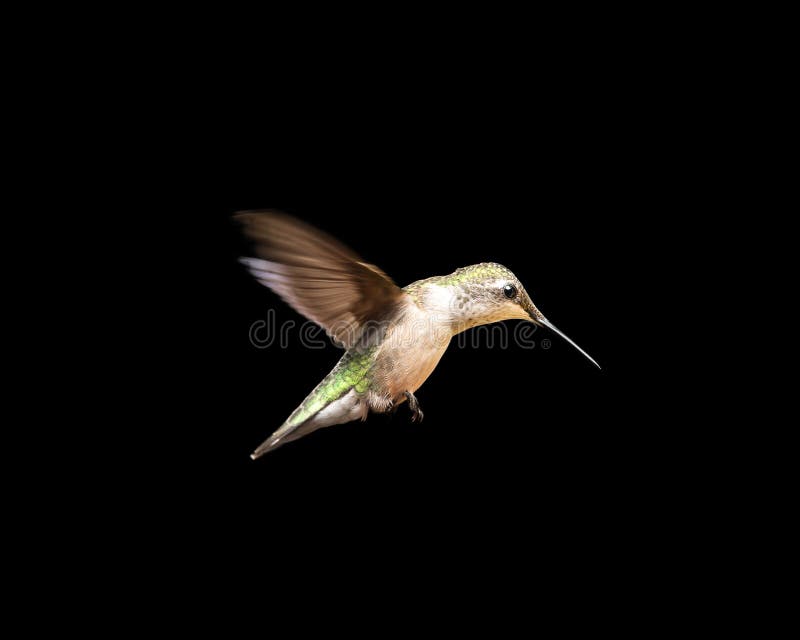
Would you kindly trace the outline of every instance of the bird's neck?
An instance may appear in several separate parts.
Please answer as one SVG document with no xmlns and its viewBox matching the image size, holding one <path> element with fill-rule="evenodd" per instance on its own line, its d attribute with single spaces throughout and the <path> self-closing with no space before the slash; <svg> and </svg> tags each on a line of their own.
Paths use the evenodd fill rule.
<svg viewBox="0 0 800 640">
<path fill-rule="evenodd" d="M 502 317 L 496 317 L 492 306 L 485 302 L 480 290 L 467 284 L 448 284 L 430 283 L 421 288 L 418 298 L 418 303 L 428 315 L 431 321 L 438 326 L 446 327 L 450 331 L 451 335 L 455 335 L 469 328 L 502 320 Z"/>
</svg>

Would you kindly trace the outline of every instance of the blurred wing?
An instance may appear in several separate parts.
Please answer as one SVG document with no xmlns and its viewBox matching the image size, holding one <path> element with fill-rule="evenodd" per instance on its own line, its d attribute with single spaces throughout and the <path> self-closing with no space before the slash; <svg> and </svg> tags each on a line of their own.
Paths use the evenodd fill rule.
<svg viewBox="0 0 800 640">
<path fill-rule="evenodd" d="M 246 234 L 253 241 L 257 258 L 242 258 L 243 262 L 257 279 L 276 293 L 295 310 L 323 327 L 331 338 L 348 349 L 359 341 L 365 324 L 371 321 L 380 321 L 393 312 L 404 294 L 398 286 L 376 266 L 364 262 L 351 250 L 324 232 L 285 214 L 270 211 L 258 212 L 237 213 L 236 218 L 243 226 Z"/>
</svg>

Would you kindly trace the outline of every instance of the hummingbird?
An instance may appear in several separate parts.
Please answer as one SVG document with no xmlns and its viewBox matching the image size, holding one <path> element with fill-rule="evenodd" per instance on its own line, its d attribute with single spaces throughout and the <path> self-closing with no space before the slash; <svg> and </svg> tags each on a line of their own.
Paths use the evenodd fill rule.
<svg viewBox="0 0 800 640">
<path fill-rule="evenodd" d="M 345 349 L 345 355 L 277 430 L 250 454 L 254 460 L 277 448 L 321 428 L 366 418 L 369 412 L 387 413 L 407 401 L 414 421 L 424 418 L 415 393 L 436 367 L 454 335 L 473 327 L 510 319 L 524 319 L 555 332 L 586 356 L 599 370 L 599 364 L 555 326 L 537 309 L 519 279 L 506 267 L 490 261 L 456 269 L 452 274 L 422 279 L 401 288 L 377 266 L 367 263 L 349 248 L 326 233 L 287 214 L 275 211 L 245 211 L 234 215 L 253 244 L 255 256 L 240 259 L 254 277 L 302 315 L 321 326 L 335 343 Z"/>
</svg>

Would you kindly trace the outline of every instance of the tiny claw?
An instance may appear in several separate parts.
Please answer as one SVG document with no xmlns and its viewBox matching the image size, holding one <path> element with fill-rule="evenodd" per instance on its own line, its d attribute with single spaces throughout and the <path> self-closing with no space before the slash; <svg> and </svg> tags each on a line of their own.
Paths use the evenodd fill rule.
<svg viewBox="0 0 800 640">
<path fill-rule="evenodd" d="M 412 416 L 411 418 L 412 422 L 422 422 L 424 415 L 420 408 L 419 403 L 415 396 L 410 392 L 407 391 L 403 393 L 408 400 L 410 408 L 412 412 Z"/>
</svg>

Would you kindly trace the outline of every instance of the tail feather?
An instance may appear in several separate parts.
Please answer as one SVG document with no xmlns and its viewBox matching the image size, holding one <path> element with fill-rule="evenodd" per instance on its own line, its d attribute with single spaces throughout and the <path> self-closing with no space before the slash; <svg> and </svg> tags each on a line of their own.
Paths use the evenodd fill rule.
<svg viewBox="0 0 800 640">
<path fill-rule="evenodd" d="M 292 415 L 289 419 L 251 454 L 251 459 L 255 460 L 267 453 L 287 443 L 303 437 L 320 428 L 348 422 L 361 418 L 365 418 L 368 411 L 368 405 L 365 399 L 361 398 L 354 389 L 350 388 L 341 396 L 325 404 L 310 415 L 303 408 L 307 406 L 308 399 Z"/>
<path fill-rule="evenodd" d="M 295 424 L 285 423 L 256 449 L 251 455 L 251 459 L 255 460 L 267 453 L 287 443 L 300 438 L 325 425 L 313 425 L 314 419 L 312 418 L 303 422 Z"/>
</svg>

